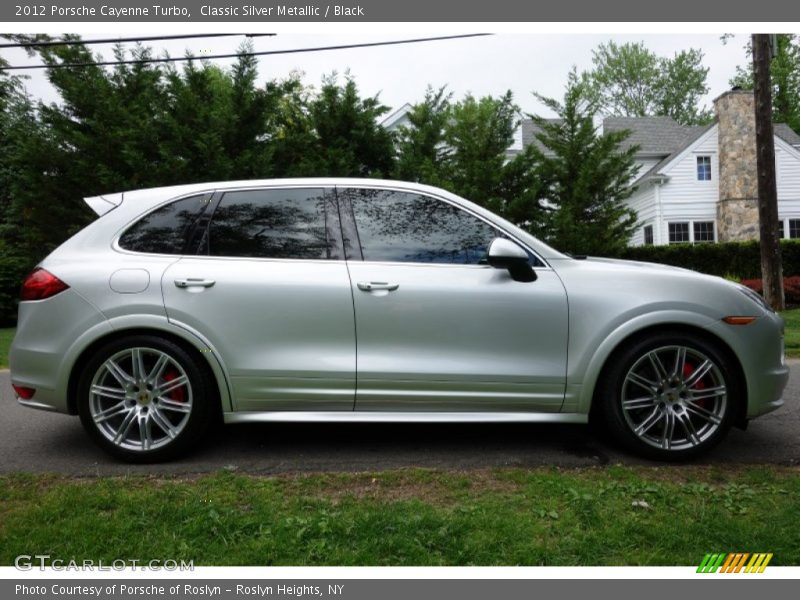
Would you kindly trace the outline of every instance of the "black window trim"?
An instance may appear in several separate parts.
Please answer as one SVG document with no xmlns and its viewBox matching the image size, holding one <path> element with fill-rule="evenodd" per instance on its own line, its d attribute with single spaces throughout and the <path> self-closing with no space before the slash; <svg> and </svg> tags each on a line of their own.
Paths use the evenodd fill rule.
<svg viewBox="0 0 800 600">
<path fill-rule="evenodd" d="M 382 264 L 411 265 L 430 267 L 475 268 L 485 269 L 492 268 L 488 265 L 455 264 L 447 263 L 431 263 L 387 261 L 365 261 L 363 255 L 351 201 L 346 193 L 341 193 L 347 190 L 377 190 L 415 194 L 441 201 L 476 218 L 502 233 L 527 251 L 539 264 L 530 265 L 535 269 L 551 269 L 550 265 L 536 252 L 528 245 L 510 233 L 502 227 L 479 214 L 443 196 L 414 188 L 408 188 L 400 186 L 394 186 L 359 184 L 353 185 L 336 185 L 335 189 L 340 211 L 340 220 L 343 240 L 356 239 L 356 247 L 351 249 L 346 244 L 345 253 L 345 259 L 349 260 Z"/>
<path fill-rule="evenodd" d="M 144 213 L 138 214 L 115 234 L 112 243 L 112 249 L 118 252 L 138 256 L 152 256 L 173 257 L 188 256 L 219 260 L 299 261 L 328 262 L 344 260 L 344 251 L 341 238 L 338 234 L 342 233 L 340 218 L 334 184 L 294 184 L 282 185 L 277 183 L 273 185 L 261 185 L 201 190 L 172 197 L 160 203 Z M 203 225 L 206 233 L 223 196 L 230 192 L 239 192 L 283 189 L 323 189 L 325 204 L 325 219 L 326 233 L 333 236 L 338 244 L 336 249 L 339 256 L 321 259 L 307 259 L 260 257 L 212 256 L 208 254 L 188 253 L 189 243 L 184 246 L 181 254 L 147 253 L 127 249 L 120 246 L 119 241 L 128 229 L 152 213 L 172 203 L 191 197 L 206 195 L 211 196 L 204 212 L 207 216 Z M 202 235 L 197 237 L 195 249 L 199 249 L 200 242 L 208 237 Z M 191 241 L 197 230 L 194 226 L 189 235 Z M 328 211 L 329 206 L 338 208 L 336 211 Z"/>
<path fill-rule="evenodd" d="M 173 203 L 181 201 L 189 198 L 201 196 L 209 198 L 205 208 L 198 217 L 198 220 L 202 218 L 203 214 L 214 210 L 215 206 L 210 209 L 214 202 L 215 190 L 198 190 L 196 191 L 172 197 L 160 203 L 143 213 L 138 214 L 119 229 L 113 237 L 111 245 L 112 250 L 124 254 L 139 256 L 166 256 L 170 257 L 185 256 L 187 250 L 188 242 L 185 242 L 180 254 L 169 253 L 143 252 L 125 248 L 120 245 L 121 238 L 135 225 L 142 220 L 161 209 Z M 188 237 L 191 239 L 192 235 L 195 230 L 194 223 Z"/>
</svg>

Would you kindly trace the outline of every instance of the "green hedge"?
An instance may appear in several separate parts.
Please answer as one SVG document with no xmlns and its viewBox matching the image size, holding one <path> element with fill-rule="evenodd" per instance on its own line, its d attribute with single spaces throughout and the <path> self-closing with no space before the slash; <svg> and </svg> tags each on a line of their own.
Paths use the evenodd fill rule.
<svg viewBox="0 0 800 600">
<path fill-rule="evenodd" d="M 761 278 L 760 259 L 760 251 L 758 241 L 709 244 L 682 244 L 662 246 L 645 246 L 626 248 L 618 258 L 666 264 L 686 268 L 713 275 L 735 277 L 741 279 Z M 784 276 L 800 275 L 800 240 L 782 240 L 781 244 L 782 250 L 783 270 Z"/>
</svg>

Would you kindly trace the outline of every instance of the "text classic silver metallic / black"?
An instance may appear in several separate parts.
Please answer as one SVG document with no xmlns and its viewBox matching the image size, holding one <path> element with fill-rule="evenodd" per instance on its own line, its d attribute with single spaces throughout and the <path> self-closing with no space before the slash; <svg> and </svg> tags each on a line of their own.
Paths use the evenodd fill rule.
<svg viewBox="0 0 800 600">
<path fill-rule="evenodd" d="M 49 255 L 23 282 L 17 333 L 10 352 L 11 380 L 22 405 L 77 415 L 99 445 L 124 460 L 153 461 L 175 456 L 199 440 L 214 417 L 221 413 L 227 423 L 262 421 L 521 422 L 584 423 L 596 418 L 626 447 L 650 458 L 681 459 L 695 456 L 718 443 L 730 428 L 779 407 L 788 375 L 783 349 L 783 322 L 758 295 L 734 283 L 682 269 L 607 259 L 577 259 L 561 254 L 500 217 L 443 190 L 409 183 L 351 179 L 299 179 L 209 183 L 119 193 L 85 199 L 100 217 Z"/>
</svg>

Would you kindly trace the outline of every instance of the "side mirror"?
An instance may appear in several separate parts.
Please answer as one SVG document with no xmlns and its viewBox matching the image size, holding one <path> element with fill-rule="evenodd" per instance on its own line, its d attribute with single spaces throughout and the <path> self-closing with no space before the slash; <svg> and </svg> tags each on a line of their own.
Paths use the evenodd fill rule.
<svg viewBox="0 0 800 600">
<path fill-rule="evenodd" d="M 529 257 L 526 251 L 514 242 L 507 239 L 498 237 L 492 240 L 489 246 L 488 251 L 487 261 L 492 267 L 502 269 L 507 269 L 513 280 L 523 282 L 530 282 L 535 281 L 537 277 L 535 272 L 529 262 Z"/>
</svg>

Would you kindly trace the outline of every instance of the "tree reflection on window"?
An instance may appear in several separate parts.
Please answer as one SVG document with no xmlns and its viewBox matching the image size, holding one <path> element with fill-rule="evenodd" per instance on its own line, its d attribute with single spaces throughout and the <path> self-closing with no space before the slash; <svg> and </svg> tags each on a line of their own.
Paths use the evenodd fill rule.
<svg viewBox="0 0 800 600">
<path fill-rule="evenodd" d="M 209 254 L 215 256 L 225 256 L 300 259 L 326 259 L 329 255 L 325 224 L 324 190 L 318 189 L 291 189 L 287 190 L 263 190 L 231 192 L 225 194 L 214 214 L 209 231 Z"/>
<path fill-rule="evenodd" d="M 182 254 L 191 227 L 201 214 L 207 205 L 204 194 L 178 200 L 152 212 L 141 219 L 120 237 L 119 246 L 125 249 L 138 252 L 169 254 Z"/>
<path fill-rule="evenodd" d="M 499 235 L 495 228 L 464 211 L 441 200 L 417 194 L 384 190 L 349 190 L 364 260 L 372 261 L 462 264 L 485 264 L 487 248 L 492 239 Z"/>
</svg>

